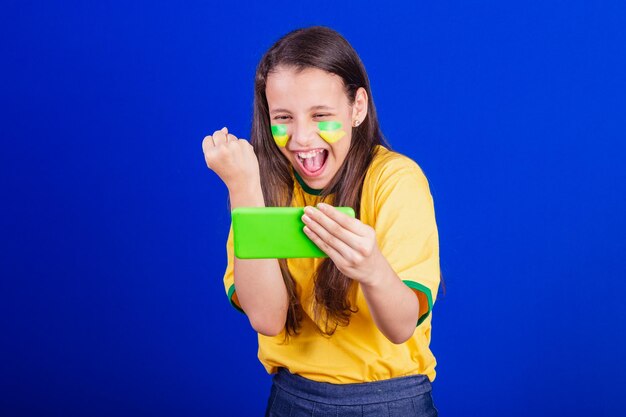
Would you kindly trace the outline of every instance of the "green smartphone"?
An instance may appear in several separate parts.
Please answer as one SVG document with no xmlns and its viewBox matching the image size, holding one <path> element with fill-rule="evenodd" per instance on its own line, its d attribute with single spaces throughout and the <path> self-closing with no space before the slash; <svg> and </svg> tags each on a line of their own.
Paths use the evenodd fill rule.
<svg viewBox="0 0 626 417">
<path fill-rule="evenodd" d="M 234 237 L 234 250 L 236 258 L 245 259 L 288 258 L 317 258 L 328 256 L 312 242 L 303 231 L 304 224 L 301 218 L 304 213 L 304 207 L 239 207 L 232 210 L 231 214 Z M 350 207 L 334 207 L 348 216 L 355 217 L 355 211 Z"/>
</svg>

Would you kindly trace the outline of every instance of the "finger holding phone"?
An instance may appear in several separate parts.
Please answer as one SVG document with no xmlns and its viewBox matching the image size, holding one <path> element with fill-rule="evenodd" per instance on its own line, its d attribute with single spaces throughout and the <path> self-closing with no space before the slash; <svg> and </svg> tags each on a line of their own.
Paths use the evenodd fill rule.
<svg viewBox="0 0 626 417">
<path fill-rule="evenodd" d="M 377 244 L 375 232 L 373 228 L 363 223 L 359 220 L 342 213 L 328 204 L 320 203 L 316 207 L 306 207 L 302 219 L 305 224 L 304 231 L 311 240 L 332 259 L 337 268 L 348 277 L 365 285 L 375 283 L 389 267 Z"/>
</svg>

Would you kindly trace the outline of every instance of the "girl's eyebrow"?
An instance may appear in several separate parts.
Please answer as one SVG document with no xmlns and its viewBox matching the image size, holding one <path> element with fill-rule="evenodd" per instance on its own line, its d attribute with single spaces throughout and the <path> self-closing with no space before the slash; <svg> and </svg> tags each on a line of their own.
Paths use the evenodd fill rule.
<svg viewBox="0 0 626 417">
<path fill-rule="evenodd" d="M 312 106 L 309 110 L 309 111 L 320 110 L 333 110 L 333 108 L 325 105 L 315 105 L 317 106 Z M 279 108 L 271 111 L 270 114 L 272 114 L 282 112 L 290 113 L 290 111 L 286 109 Z"/>
<path fill-rule="evenodd" d="M 309 111 L 318 110 L 333 110 L 333 108 L 329 106 L 323 105 L 318 105 L 310 108 Z"/>
<path fill-rule="evenodd" d="M 289 113 L 289 111 L 285 109 L 279 108 L 277 109 L 275 109 L 269 112 L 271 113 L 269 114 L 273 114 L 282 112 Z"/>
</svg>

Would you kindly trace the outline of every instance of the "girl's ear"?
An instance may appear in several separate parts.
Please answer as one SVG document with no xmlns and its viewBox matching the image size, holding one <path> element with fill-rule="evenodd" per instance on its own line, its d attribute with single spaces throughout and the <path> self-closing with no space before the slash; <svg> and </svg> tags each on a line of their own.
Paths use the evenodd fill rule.
<svg viewBox="0 0 626 417">
<path fill-rule="evenodd" d="M 357 126 L 362 123 L 367 115 L 368 109 L 368 96 L 366 91 L 363 87 L 359 87 L 355 95 L 354 103 L 352 107 L 352 126 Z"/>
</svg>

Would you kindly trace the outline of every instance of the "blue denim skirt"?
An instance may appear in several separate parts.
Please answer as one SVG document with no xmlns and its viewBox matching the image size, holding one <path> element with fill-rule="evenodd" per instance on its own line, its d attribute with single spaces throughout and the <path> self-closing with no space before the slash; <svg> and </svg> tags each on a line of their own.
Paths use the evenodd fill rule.
<svg viewBox="0 0 626 417">
<path fill-rule="evenodd" d="M 439 414 L 434 406 L 431 394 L 432 388 L 429 379 L 424 375 L 416 375 L 366 383 L 344 384 L 335 384 L 313 381 L 291 373 L 282 367 L 274 377 L 265 417 L 320 417 L 324 416 L 343 417 L 435 417 Z"/>
</svg>

